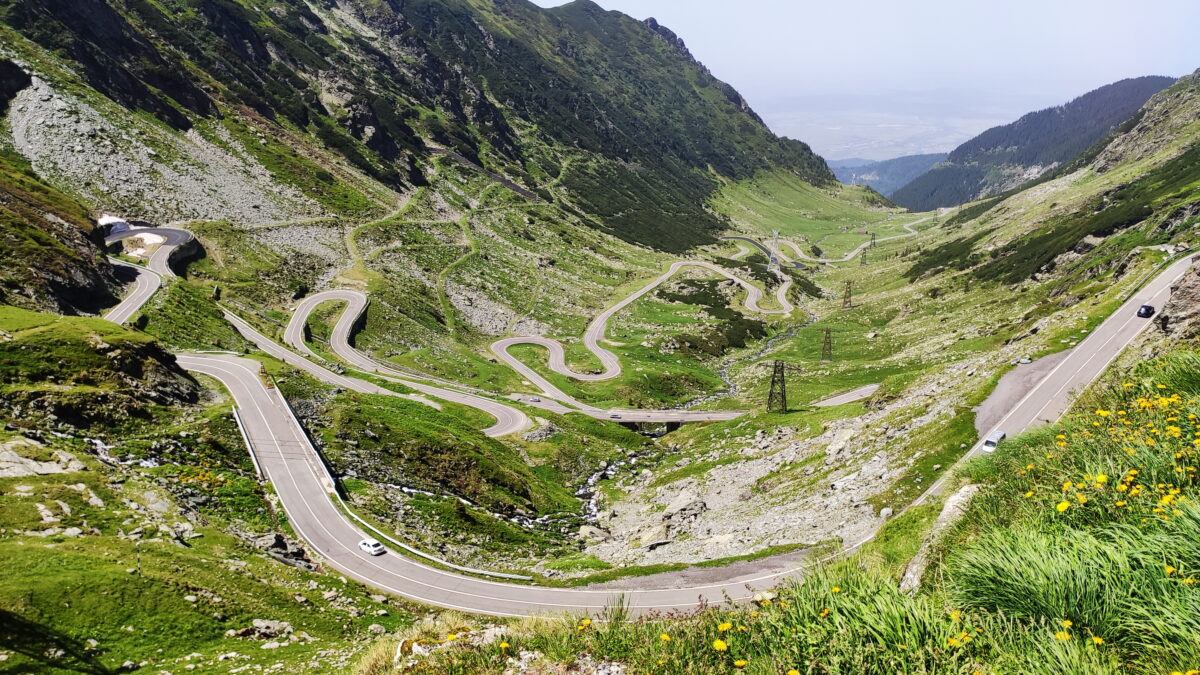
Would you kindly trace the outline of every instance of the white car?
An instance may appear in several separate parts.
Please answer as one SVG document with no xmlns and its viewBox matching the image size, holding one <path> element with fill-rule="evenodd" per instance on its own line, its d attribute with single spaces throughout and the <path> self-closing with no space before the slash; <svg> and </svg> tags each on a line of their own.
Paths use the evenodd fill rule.
<svg viewBox="0 0 1200 675">
<path fill-rule="evenodd" d="M 609 417 L 612 419 L 620 419 L 621 415 L 618 413 L 611 413 Z"/>
<path fill-rule="evenodd" d="M 541 398 L 536 396 L 530 397 L 530 401 L 534 403 L 538 403 L 541 402 Z"/>
<path fill-rule="evenodd" d="M 994 451 L 1001 441 L 1003 441 L 1006 437 L 1006 433 L 1000 430 L 996 430 L 989 435 L 985 440 L 982 447 L 983 451 L 990 453 Z"/>
<path fill-rule="evenodd" d="M 384 554 L 386 550 L 380 542 L 371 538 L 362 539 L 358 544 L 359 548 L 368 554 L 376 556 Z"/>
</svg>

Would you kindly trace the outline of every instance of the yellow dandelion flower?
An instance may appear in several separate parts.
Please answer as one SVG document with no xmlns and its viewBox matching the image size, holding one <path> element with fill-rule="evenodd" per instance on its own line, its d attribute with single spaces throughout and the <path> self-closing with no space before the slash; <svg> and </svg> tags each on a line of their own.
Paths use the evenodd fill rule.
<svg viewBox="0 0 1200 675">
<path fill-rule="evenodd" d="M 1082 494 L 1078 494 L 1077 496 L 1077 500 L 1079 504 L 1084 504 L 1089 500 L 1086 496 Z"/>
<path fill-rule="evenodd" d="M 841 590 L 841 588 L 837 586 L 836 586 L 831 589 L 831 592 L 836 593 L 840 592 Z"/>
<path fill-rule="evenodd" d="M 1104 644 L 1104 640 L 1101 638 L 1097 636 L 1093 636 L 1091 639 L 1094 645 L 1098 646 Z"/>
<path fill-rule="evenodd" d="M 1070 628 L 1073 624 L 1074 623 L 1070 620 L 1065 619 L 1061 621 L 1061 624 L 1063 628 Z"/>
<path fill-rule="evenodd" d="M 1034 495 L 1034 491 L 1026 491 L 1028 492 L 1024 493 L 1024 497 L 1029 498 L 1033 496 Z"/>
<path fill-rule="evenodd" d="M 1096 483 L 1102 484 L 1108 481 L 1108 476 L 1102 473 L 1097 475 L 1095 479 Z"/>
<path fill-rule="evenodd" d="M 734 661 L 734 667 L 739 668 L 743 668 L 747 665 L 747 661 L 743 659 L 739 659 Z"/>
<path fill-rule="evenodd" d="M 728 644 L 722 640 L 718 639 L 713 641 L 712 646 L 714 650 L 723 652 L 728 650 Z"/>
<path fill-rule="evenodd" d="M 955 610 L 950 613 L 950 618 L 954 621 L 958 621 L 961 616 L 961 611 Z"/>
<path fill-rule="evenodd" d="M 1070 507 L 1070 503 L 1066 501 L 1061 501 L 1056 506 L 1056 510 L 1059 512 L 1064 512 Z"/>
<path fill-rule="evenodd" d="M 1164 569 L 1166 574 L 1169 575 L 1173 574 L 1176 570 L 1176 568 L 1170 565 L 1166 565 Z"/>
<path fill-rule="evenodd" d="M 457 636 L 454 634 L 448 634 L 445 639 L 446 642 L 451 642 L 457 639 Z"/>
<path fill-rule="evenodd" d="M 590 626 L 592 622 L 590 619 L 585 618 L 579 623 L 584 626 Z"/>
<path fill-rule="evenodd" d="M 659 637 L 661 641 L 667 642 L 666 641 L 671 641 L 671 637 L 667 634 L 666 633 L 662 633 Z"/>
<path fill-rule="evenodd" d="M 787 671 L 787 675 L 800 675 L 799 671 L 795 669 L 790 669 Z"/>
<path fill-rule="evenodd" d="M 717 629 L 722 632 L 731 630 L 733 626 L 730 622 L 724 622 L 718 625 Z"/>
<path fill-rule="evenodd" d="M 510 644 L 506 642 L 502 642 L 498 645 L 500 649 L 508 649 L 510 646 Z"/>
<path fill-rule="evenodd" d="M 1059 640 L 1065 641 L 1071 639 L 1071 635 L 1065 631 L 1060 631 L 1055 633 L 1054 637 Z"/>
</svg>

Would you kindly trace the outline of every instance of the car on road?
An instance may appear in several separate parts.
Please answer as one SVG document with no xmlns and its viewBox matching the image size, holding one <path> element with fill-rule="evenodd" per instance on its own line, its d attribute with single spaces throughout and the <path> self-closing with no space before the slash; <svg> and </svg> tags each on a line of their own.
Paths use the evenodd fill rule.
<svg viewBox="0 0 1200 675">
<path fill-rule="evenodd" d="M 358 544 L 359 548 L 371 555 L 382 555 L 386 550 L 380 542 L 371 538 L 362 539 Z"/>
<path fill-rule="evenodd" d="M 611 413 L 609 417 L 612 419 L 620 419 L 621 415 L 618 413 Z"/>
<path fill-rule="evenodd" d="M 995 430 L 985 440 L 982 447 L 984 452 L 993 452 L 1000 443 L 1002 441 L 1006 438 L 1006 433 L 1000 430 Z"/>
<path fill-rule="evenodd" d="M 534 403 L 538 403 L 541 402 L 541 398 L 536 396 L 530 397 L 530 401 Z"/>
<path fill-rule="evenodd" d="M 1154 306 L 1147 304 L 1143 304 L 1137 311 L 1137 316 L 1141 318 L 1148 318 L 1154 315 L 1155 311 Z"/>
</svg>

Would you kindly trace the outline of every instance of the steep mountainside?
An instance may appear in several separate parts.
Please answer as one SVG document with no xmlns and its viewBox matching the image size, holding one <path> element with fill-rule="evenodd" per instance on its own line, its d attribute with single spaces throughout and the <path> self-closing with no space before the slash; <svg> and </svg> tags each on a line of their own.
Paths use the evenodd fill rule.
<svg viewBox="0 0 1200 675">
<path fill-rule="evenodd" d="M 1092 278 L 1112 270 L 1123 271 L 1129 252 L 1140 247 L 1186 241 L 1200 219 L 1200 93 L 1200 70 L 1153 96 L 1131 121 L 1100 146 L 1094 147 L 1054 178 L 1023 191 L 1002 195 L 966 208 L 946 222 L 946 227 L 961 228 L 962 236 L 936 248 L 924 251 L 907 274 L 912 279 L 950 267 L 966 271 L 976 279 L 1016 284 L 1036 280 Z"/>
<path fill-rule="evenodd" d="M 708 547 L 720 546 L 720 530 L 750 537 L 794 516 L 827 522 L 862 507 L 886 522 L 847 556 L 813 565 L 799 581 L 696 615 L 667 615 L 656 621 L 614 621 L 597 632 L 584 622 L 508 622 L 505 640 L 545 671 L 582 669 L 585 662 L 612 661 L 631 672 L 814 672 L 847 673 L 954 672 L 1043 673 L 1063 671 L 1095 674 L 1189 672 L 1200 656 L 1196 569 L 1200 568 L 1200 480 L 1195 473 L 1200 414 L 1200 353 L 1196 352 L 1195 304 L 1200 288 L 1194 245 L 1200 228 L 1200 77 L 1200 70 L 1151 97 L 1135 119 L 1046 181 L 960 210 L 906 240 L 880 242 L 874 264 L 848 264 L 818 280 L 852 282 L 859 301 L 837 321 L 839 298 L 814 303 L 815 323 L 769 357 L 813 368 L 801 387 L 826 382 L 851 358 L 863 358 L 848 374 L 895 367 L 897 353 L 955 363 L 893 399 L 888 380 L 854 417 L 819 426 L 827 436 L 806 456 L 803 433 L 788 443 L 784 414 L 737 422 L 719 431 L 694 427 L 669 435 L 682 454 L 701 435 L 709 432 L 734 446 L 725 454 L 688 455 L 670 473 L 627 485 L 632 498 L 659 492 L 660 501 L 625 508 L 621 524 L 660 521 L 649 536 L 700 537 Z M 1094 350 L 1105 316 L 1118 326 L 1139 326 L 1132 306 L 1154 295 L 1145 284 L 1163 270 L 1187 268 L 1186 254 L 1194 258 L 1157 315 L 1061 418 L 1010 436 L 995 451 L 954 463 L 990 424 L 1004 424 L 1011 401 L 982 427 L 972 407 L 1000 382 L 1042 375 L 1023 359 L 1076 347 L 1075 356 Z M 905 445 L 946 453 L 922 456 L 917 466 L 951 467 L 944 490 L 920 504 L 893 510 L 889 496 L 914 486 L 902 480 L 880 495 L 840 506 L 834 500 L 866 483 L 887 482 Z M 423 672 L 488 671 L 506 668 L 507 652 L 467 644 L 417 661 Z M 360 663 L 359 673 L 375 673 L 392 653 L 384 649 Z M 931 422 L 949 402 L 956 422 L 930 435 Z M 821 494 L 803 506 L 785 501 L 815 482 Z M 737 529 L 712 528 L 713 513 L 733 512 Z M 832 335 L 833 360 L 819 357 L 822 327 Z M 416 627 L 392 640 L 392 649 L 430 633 Z M 849 474 L 853 451 L 865 447 L 871 459 Z M 764 493 L 766 518 L 742 511 Z M 756 421 L 770 425 L 739 437 L 738 429 Z M 870 352 L 850 347 L 856 329 Z M 753 373 L 764 396 L 763 367 Z"/>
<path fill-rule="evenodd" d="M 837 163 L 829 162 L 839 182 L 851 185 L 868 185 L 888 198 L 897 190 L 910 182 L 947 158 L 947 153 L 934 153 L 899 157 L 881 161 L 859 160 L 843 160 Z"/>
<path fill-rule="evenodd" d="M 17 95 L 9 123 L 15 146 L 51 181 L 72 185 L 88 202 L 161 220 L 228 218 L 241 225 L 331 214 L 356 215 L 384 212 L 401 192 L 426 182 L 426 160 L 441 149 L 505 175 L 548 200 L 547 184 L 561 186 L 565 197 L 624 239 L 676 251 L 708 241 L 720 223 L 699 205 L 718 185 L 711 174 L 740 179 L 766 168 L 787 168 L 816 183 L 832 181 L 832 174 L 805 144 L 775 137 L 732 88 L 712 77 L 675 35 L 652 20 L 642 23 L 582 0 L 548 11 L 523 0 L 340 0 L 316 5 L 295 0 L 36 1 L 1 1 L 5 52 L 37 77 Z M 95 176 L 95 157 L 104 157 L 107 175 Z M 71 145 L 54 142 L 64 133 L 81 139 Z"/>
<path fill-rule="evenodd" d="M 1098 88 L 1063 105 L 1027 114 L 1011 124 L 991 128 L 953 150 L 944 163 L 936 166 L 897 190 L 892 195 L 898 204 L 920 211 L 960 204 L 1008 190 L 1034 179 L 1077 156 L 1132 115 L 1154 94 L 1170 85 L 1175 80 L 1166 77 L 1149 76 L 1123 80 Z"/>
</svg>

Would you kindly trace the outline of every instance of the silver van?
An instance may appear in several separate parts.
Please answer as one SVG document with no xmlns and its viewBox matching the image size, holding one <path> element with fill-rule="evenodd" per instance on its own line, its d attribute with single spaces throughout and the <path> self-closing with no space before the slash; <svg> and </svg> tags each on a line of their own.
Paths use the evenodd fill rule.
<svg viewBox="0 0 1200 675">
<path fill-rule="evenodd" d="M 988 453 L 993 452 L 1000 442 L 1006 438 L 1006 433 L 1000 430 L 996 430 L 989 435 L 985 440 L 982 447 L 983 451 Z"/>
</svg>

